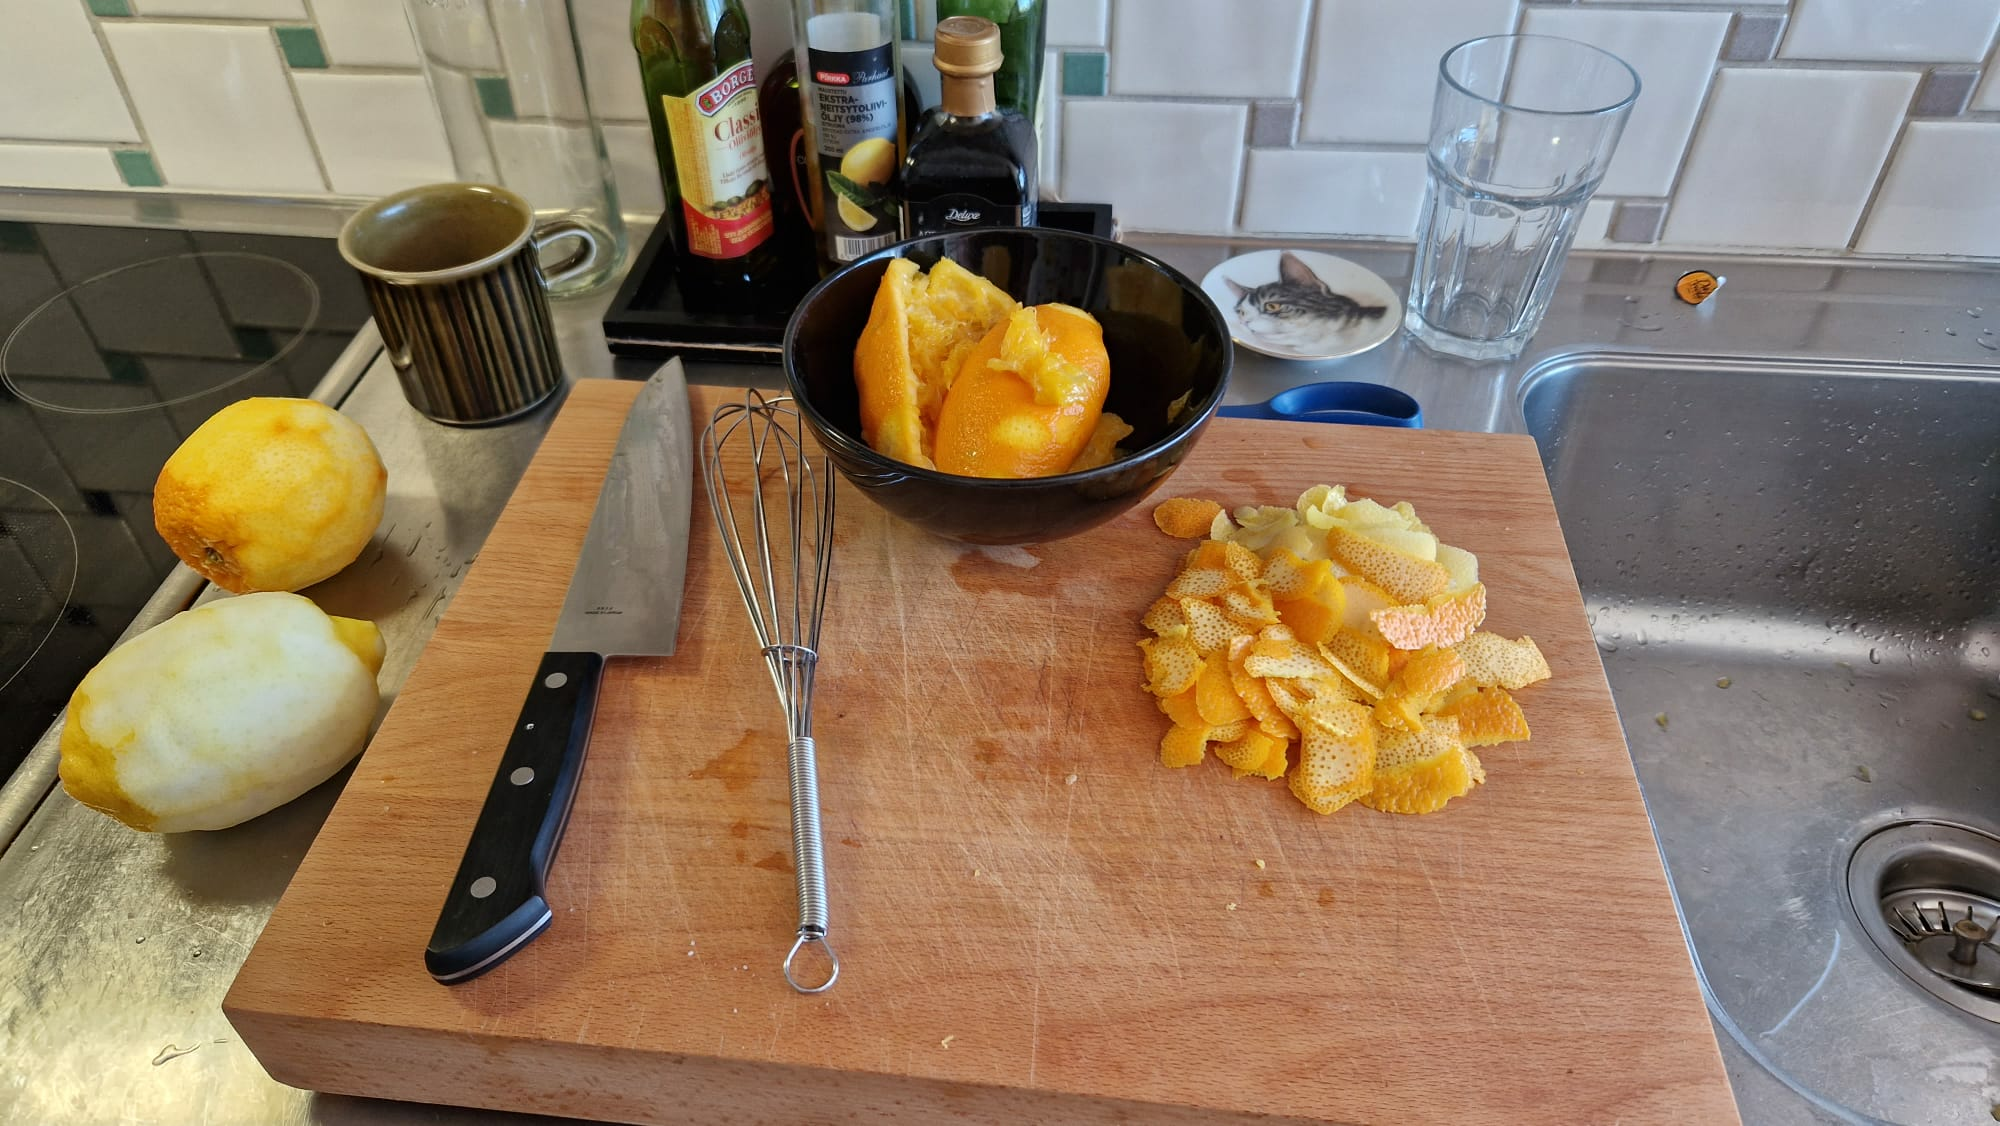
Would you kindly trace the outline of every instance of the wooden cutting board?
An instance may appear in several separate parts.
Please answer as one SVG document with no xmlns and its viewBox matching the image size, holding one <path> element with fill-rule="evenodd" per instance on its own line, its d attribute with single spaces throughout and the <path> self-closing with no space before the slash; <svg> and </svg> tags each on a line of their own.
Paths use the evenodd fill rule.
<svg viewBox="0 0 2000 1126">
<path fill-rule="evenodd" d="M 783 725 L 698 487 L 679 652 L 671 658 L 617 663 L 607 674 L 587 770 L 551 883 L 554 926 L 497 971 L 457 988 L 433 983 L 420 956 L 520 701 L 551 631 L 634 383 L 579 383 L 228 995 L 226 1013 L 274 1079 L 339 1093 L 654 1123 L 1394 1122 L 1729 1122 L 1737 1117 L 1534 446 L 1526 437 L 1217 420 L 1161 494 L 1284 504 L 1320 481 L 1416 505 L 1430 526 L 1480 557 L 1495 632 L 1536 637 L 1556 676 L 1520 694 L 1534 740 L 1482 751 L 1490 781 L 1437 816 L 1312 815 L 1278 783 L 1234 779 L 1218 764 L 1170 772 L 1155 759 L 1165 721 L 1139 686 L 1138 620 L 1189 547 L 1154 530 L 1147 502 L 1099 531 L 1032 549 L 964 549 L 896 522 L 843 483 L 816 712 L 834 940 L 845 969 L 828 994 L 796 995 L 778 973 L 795 926 Z M 726 391 L 696 391 L 698 422 Z"/>
</svg>

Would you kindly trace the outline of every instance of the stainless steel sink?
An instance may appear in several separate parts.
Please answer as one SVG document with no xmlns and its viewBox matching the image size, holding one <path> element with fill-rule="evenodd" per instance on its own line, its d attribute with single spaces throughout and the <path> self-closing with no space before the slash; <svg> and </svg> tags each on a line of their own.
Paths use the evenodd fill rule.
<svg viewBox="0 0 2000 1126">
<path fill-rule="evenodd" d="M 1546 468 L 1636 767 L 1715 1020 L 1729 1043 L 1803 1098 L 1784 1119 L 1989 1124 L 2000 1115 L 2000 989 L 2000 937 L 1989 934 L 2000 911 L 2000 369 L 1694 359 L 1602 353 L 1552 357 L 1524 376 L 1520 404 Z"/>
</svg>

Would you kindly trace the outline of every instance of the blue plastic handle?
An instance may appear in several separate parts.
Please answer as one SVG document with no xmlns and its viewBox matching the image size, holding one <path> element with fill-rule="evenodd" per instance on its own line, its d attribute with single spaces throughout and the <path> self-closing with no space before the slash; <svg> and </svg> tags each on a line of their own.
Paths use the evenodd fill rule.
<svg viewBox="0 0 2000 1126">
<path fill-rule="evenodd" d="M 1283 391 L 1264 403 L 1221 407 L 1216 413 L 1227 417 L 1334 423 L 1411 428 L 1421 428 L 1423 424 L 1421 408 L 1415 399 L 1401 391 L 1381 385 L 1354 381 L 1331 381 L 1303 385 Z"/>
</svg>

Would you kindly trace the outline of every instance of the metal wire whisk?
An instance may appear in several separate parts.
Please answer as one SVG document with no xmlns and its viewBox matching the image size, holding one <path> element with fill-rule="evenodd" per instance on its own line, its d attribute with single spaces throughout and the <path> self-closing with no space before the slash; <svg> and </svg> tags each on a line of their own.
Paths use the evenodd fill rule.
<svg viewBox="0 0 2000 1126">
<path fill-rule="evenodd" d="M 707 495 L 721 539 L 786 719 L 794 858 L 799 920 L 796 940 L 782 965 L 787 982 L 804 994 L 830 989 L 839 976 L 839 961 L 827 939 L 828 915 L 811 704 L 833 542 L 834 494 L 831 463 L 823 458 L 816 467 L 806 450 L 796 408 L 789 396 L 769 399 L 752 388 L 741 402 L 718 406 L 703 435 L 703 463 Z M 831 968 L 825 980 L 817 985 L 804 985 L 793 971 L 800 951 L 812 943 L 822 946 Z M 736 471 L 749 473 L 749 490 L 741 498 L 733 488 L 724 454 L 737 457 Z"/>
</svg>

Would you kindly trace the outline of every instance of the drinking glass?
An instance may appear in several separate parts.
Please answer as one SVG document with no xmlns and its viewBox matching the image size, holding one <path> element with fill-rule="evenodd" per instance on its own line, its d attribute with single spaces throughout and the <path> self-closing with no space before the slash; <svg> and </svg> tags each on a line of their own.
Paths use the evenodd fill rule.
<svg viewBox="0 0 2000 1126">
<path fill-rule="evenodd" d="M 1477 360 L 1505 360 L 1517 357 L 1540 325 L 1586 204 L 1606 171 L 1641 84 L 1635 71 L 1616 55 L 1583 43 L 1548 36 L 1506 35 L 1474 39 L 1450 49 L 1441 59 L 1428 148 L 1428 185 L 1409 296 L 1405 329 L 1420 343 L 1437 352 Z"/>
<path fill-rule="evenodd" d="M 407 13 L 444 122 L 459 180 L 504 186 L 528 201 L 538 227 L 564 222 L 592 233 L 596 256 L 579 268 L 561 265 L 571 247 L 559 244 L 542 253 L 551 297 L 587 292 L 609 281 L 623 261 L 627 243 L 603 138 L 585 84 L 572 4 L 563 0 L 405 0 Z"/>
</svg>

